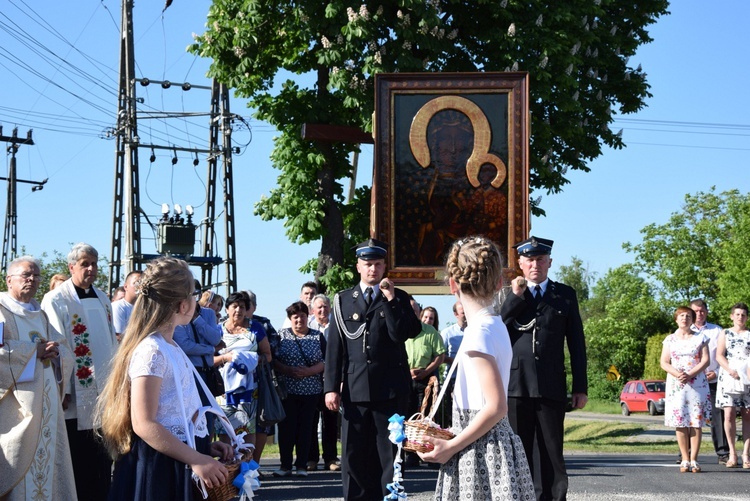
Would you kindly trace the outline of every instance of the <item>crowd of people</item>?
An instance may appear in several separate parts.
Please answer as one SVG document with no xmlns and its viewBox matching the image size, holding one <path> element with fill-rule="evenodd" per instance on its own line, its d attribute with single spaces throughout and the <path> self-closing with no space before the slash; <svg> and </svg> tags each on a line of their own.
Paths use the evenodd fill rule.
<svg viewBox="0 0 750 501">
<path fill-rule="evenodd" d="M 713 444 L 719 463 L 729 468 L 741 467 L 750 470 L 750 333 L 747 329 L 748 307 L 745 303 L 739 302 L 732 306 L 730 317 L 733 327 L 725 329 L 707 322 L 708 306 L 702 299 L 695 299 L 687 306 L 679 306 L 673 315 L 678 329 L 664 340 L 660 362 L 662 367 L 667 373 L 667 382 L 665 394 L 665 426 L 675 427 L 680 454 L 680 472 L 701 473 L 702 469 L 697 460 L 701 445 L 703 426 L 710 424 Z M 738 410 L 741 416 L 743 450 L 738 456 L 736 449 L 736 418 Z"/>
<path fill-rule="evenodd" d="M 98 252 L 88 244 L 75 244 L 68 256 L 69 276 L 55 276 L 40 306 L 34 299 L 40 280 L 40 264 L 31 256 L 18 257 L 7 266 L 7 292 L 0 294 L 0 417 L 4 431 L 0 443 L 11 472 L 0 476 L 0 499 L 194 499 L 196 481 L 209 489 L 229 480 L 225 462 L 236 456 L 238 444 L 259 464 L 269 436 L 277 432 L 281 464 L 273 476 L 304 476 L 320 467 L 341 473 L 345 500 L 378 500 L 388 496 L 397 460 L 389 426 L 391 415 L 416 415 L 433 376 L 449 387 L 436 423 L 453 431 L 454 439 L 426 438 L 427 451 L 405 457 L 407 466 L 424 462 L 439 469 L 435 499 L 565 499 L 568 486 L 562 443 L 567 394 L 564 343 L 569 348 L 573 408 L 585 407 L 587 390 L 585 340 L 575 291 L 548 278 L 553 241 L 532 237 L 515 245 L 520 273 L 502 293 L 502 257 L 495 243 L 479 235 L 455 241 L 447 256 L 446 275 L 454 303 L 455 322 L 440 330 L 438 310 L 420 305 L 386 276 L 387 245 L 371 238 L 355 247 L 359 283 L 332 296 L 320 294 L 314 281 L 302 285 L 299 298 L 287 306 L 285 324 L 276 332 L 269 319 L 256 314 L 257 296 L 251 291 L 234 291 L 225 298 L 200 286 L 183 260 L 163 256 L 125 277 L 120 297 L 109 297 L 96 287 Z M 750 333 L 746 328 L 748 306 L 738 302 L 731 310 L 732 329 L 706 323 L 707 305 L 698 299 L 674 312 L 677 330 L 665 339 L 660 362 L 667 374 L 665 425 L 675 427 L 680 453 L 680 471 L 699 472 L 701 429 L 710 419 L 717 456 L 728 467 L 750 468 Z M 270 365 L 285 388 L 284 419 L 268 427 L 258 417 L 258 380 L 262 366 Z M 739 455 L 735 449 L 736 410 L 742 414 L 743 448 Z"/>
<path fill-rule="evenodd" d="M 10 364 L 2 366 L 3 392 L 3 420 L 12 420 L 23 408 L 35 419 L 6 426 L 15 431 L 0 438 L 15 473 L 0 480 L 2 499 L 193 499 L 196 480 L 209 489 L 228 481 L 225 461 L 236 455 L 228 440 L 239 435 L 258 463 L 273 427 L 258 422 L 258 366 L 270 363 L 287 392 L 283 402 L 285 417 L 277 426 L 281 464 L 273 476 L 302 476 L 319 467 L 322 449 L 323 468 L 341 472 L 344 499 L 382 499 L 394 475 L 394 444 L 389 440 L 388 419 L 394 414 L 405 414 L 418 408 L 427 383 L 444 362 L 458 365 L 448 384 L 456 389 L 443 405 L 454 410 L 437 420 L 447 428 L 452 419 L 457 439 L 432 444 L 433 451 L 416 458 L 436 465 L 456 461 L 454 469 L 441 468 L 437 496 L 446 499 L 502 481 L 504 491 L 511 487 L 523 500 L 535 497 L 524 445 L 510 427 L 507 399 L 512 350 L 506 326 L 491 306 L 501 285 L 501 256 L 495 244 L 481 236 L 454 244 L 447 268 L 451 289 L 457 300 L 453 310 L 457 322 L 440 332 L 437 309 L 421 306 L 386 277 L 387 244 L 371 239 L 355 247 L 360 283 L 331 297 L 318 293 L 315 282 L 303 283 L 299 299 L 288 306 L 283 327 L 277 333 L 268 318 L 256 315 L 257 299 L 252 291 L 235 291 L 226 298 L 200 287 L 185 262 L 169 257 L 156 258 L 145 269 L 127 274 L 122 288 L 111 299 L 96 287 L 98 252 L 88 244 L 75 244 L 68 256 L 69 276 L 55 276 L 40 306 L 33 298 L 39 288 L 40 264 L 28 255 L 12 262 L 7 269 L 8 292 L 0 296 L 0 314 L 6 319 L 1 351 L 8 351 Z M 469 450 L 491 462 L 502 456 L 503 467 L 488 476 L 462 474 L 474 469 L 467 455 Z M 342 457 L 337 457 L 340 436 Z"/>
</svg>

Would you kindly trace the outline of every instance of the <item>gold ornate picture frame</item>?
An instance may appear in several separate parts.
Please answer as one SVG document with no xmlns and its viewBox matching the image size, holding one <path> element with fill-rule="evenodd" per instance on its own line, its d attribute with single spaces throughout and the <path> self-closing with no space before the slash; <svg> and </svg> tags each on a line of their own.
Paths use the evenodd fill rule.
<svg viewBox="0 0 750 501">
<path fill-rule="evenodd" d="M 438 292 L 444 285 L 444 268 L 445 254 L 454 240 L 475 234 L 487 236 L 498 244 L 508 263 L 515 263 L 513 244 L 526 238 L 529 230 L 528 156 L 529 132 L 528 74 L 518 73 L 419 73 L 376 74 L 375 79 L 375 148 L 371 216 L 371 236 L 389 243 L 388 276 L 398 284 L 422 293 Z"/>
</svg>

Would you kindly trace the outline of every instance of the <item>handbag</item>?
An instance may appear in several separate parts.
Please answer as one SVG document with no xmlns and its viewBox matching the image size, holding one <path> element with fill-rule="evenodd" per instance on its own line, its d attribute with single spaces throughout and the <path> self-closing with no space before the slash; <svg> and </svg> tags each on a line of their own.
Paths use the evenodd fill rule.
<svg viewBox="0 0 750 501">
<path fill-rule="evenodd" d="M 209 367 L 207 373 L 207 381 L 209 389 L 213 396 L 220 396 L 225 394 L 224 380 L 219 371 L 216 367 Z"/>
<path fill-rule="evenodd" d="M 218 369 L 214 365 L 209 366 L 206 361 L 205 356 L 200 356 L 203 363 L 203 371 L 206 375 L 206 382 L 209 390 L 213 396 L 220 396 L 225 394 L 224 381 Z M 194 339 L 196 344 L 201 344 L 198 337 L 195 327 L 191 321 L 189 324 L 192 330 Z"/>
<path fill-rule="evenodd" d="M 277 384 L 277 380 L 274 372 L 269 362 L 261 358 L 258 374 L 258 398 L 256 415 L 258 425 L 265 427 L 270 427 L 284 420 L 286 417 L 281 396 Z"/>
</svg>

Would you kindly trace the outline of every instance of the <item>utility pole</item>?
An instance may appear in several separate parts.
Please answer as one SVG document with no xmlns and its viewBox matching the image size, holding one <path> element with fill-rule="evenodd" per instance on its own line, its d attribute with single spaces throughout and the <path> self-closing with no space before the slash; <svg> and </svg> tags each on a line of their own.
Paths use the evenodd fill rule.
<svg viewBox="0 0 750 501">
<path fill-rule="evenodd" d="M 6 272 L 7 268 L 8 260 L 16 257 L 17 253 L 17 210 L 16 195 L 18 182 L 33 184 L 32 191 L 37 191 L 42 189 L 47 180 L 39 181 L 22 180 L 17 178 L 16 155 L 20 145 L 35 145 L 32 136 L 32 131 L 28 130 L 26 138 L 18 138 L 18 128 L 13 129 L 12 136 L 6 136 L 2 135 L 2 126 L 0 126 L 0 142 L 11 143 L 7 148 L 7 152 L 11 154 L 8 178 L 0 177 L 0 180 L 8 180 L 8 188 L 6 214 L 3 244 L 1 269 Z"/>
<path fill-rule="evenodd" d="M 234 236 L 234 223 L 231 134 L 233 117 L 229 110 L 229 90 L 215 81 L 212 87 L 136 78 L 133 24 L 133 0 L 122 0 L 121 38 L 117 125 L 115 130 L 116 140 L 115 179 L 113 209 L 113 223 L 109 283 L 109 291 L 117 287 L 121 277 L 159 255 L 143 253 L 141 245 L 141 216 L 138 153 L 139 148 L 171 150 L 175 152 L 184 151 L 196 154 L 195 166 L 198 152 L 208 156 L 208 172 L 206 217 L 203 223 L 203 238 L 202 255 L 192 255 L 195 227 L 192 222 L 192 212 L 187 212 L 187 223 L 175 207 L 175 215 L 171 217 L 164 211 L 158 225 L 159 232 L 158 253 L 174 255 L 202 269 L 202 285 L 207 288 L 225 284 L 227 294 L 236 290 L 236 252 Z M 144 101 L 136 97 L 136 83 L 145 86 L 158 83 L 164 90 L 179 86 L 184 92 L 193 89 L 212 89 L 209 129 L 209 145 L 207 149 L 187 148 L 170 145 L 144 144 L 138 135 L 137 128 L 138 114 L 137 105 Z M 224 187 L 224 214 L 227 256 L 225 260 L 214 254 L 216 208 L 216 189 L 220 182 L 218 162 L 221 158 Z M 213 268 L 221 264 L 225 265 L 227 279 L 221 283 L 214 283 L 212 274 Z M 193 242 L 186 240 L 192 231 Z"/>
<path fill-rule="evenodd" d="M 140 243 L 140 220 L 137 211 L 140 206 L 138 164 L 138 142 L 136 113 L 134 41 L 132 19 L 133 0 L 122 0 L 122 6 L 120 48 L 120 76 L 118 94 L 118 107 L 116 135 L 116 155 L 113 218 L 112 247 L 110 267 L 109 293 L 119 283 L 120 271 L 124 264 L 124 275 L 135 269 L 136 257 L 141 254 Z M 124 257 L 122 246 L 124 236 Z"/>
<path fill-rule="evenodd" d="M 211 105 L 211 117 L 209 129 L 209 149 L 215 152 L 208 157 L 208 171 L 206 220 L 210 222 L 216 221 L 216 208 L 217 188 L 219 181 L 218 156 L 222 158 L 222 171 L 225 182 L 224 189 L 225 250 L 226 282 L 226 296 L 237 290 L 236 253 L 233 195 L 232 150 L 231 135 L 231 116 L 229 112 L 229 92 L 225 85 L 219 83 L 214 80 L 212 88 Z M 214 224 L 205 224 L 203 234 L 203 256 L 210 256 L 215 255 L 214 245 L 215 239 Z M 203 266 L 202 281 L 204 285 L 213 283 L 212 267 Z"/>
</svg>

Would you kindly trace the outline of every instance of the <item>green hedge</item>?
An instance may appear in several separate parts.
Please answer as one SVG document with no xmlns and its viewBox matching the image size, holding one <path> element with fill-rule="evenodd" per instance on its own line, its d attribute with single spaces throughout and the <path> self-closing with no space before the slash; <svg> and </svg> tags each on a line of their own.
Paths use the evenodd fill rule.
<svg viewBox="0 0 750 501">
<path fill-rule="evenodd" d="M 609 402 L 619 402 L 619 396 L 623 387 L 625 382 L 624 377 L 619 380 L 609 381 L 606 377 L 606 372 L 589 368 L 588 373 L 588 398 Z"/>
<path fill-rule="evenodd" d="M 662 343 L 668 334 L 656 334 L 648 338 L 646 345 L 646 351 L 644 363 L 644 370 L 643 379 L 666 379 L 666 373 L 660 366 L 660 359 L 663 345 Z"/>
</svg>

